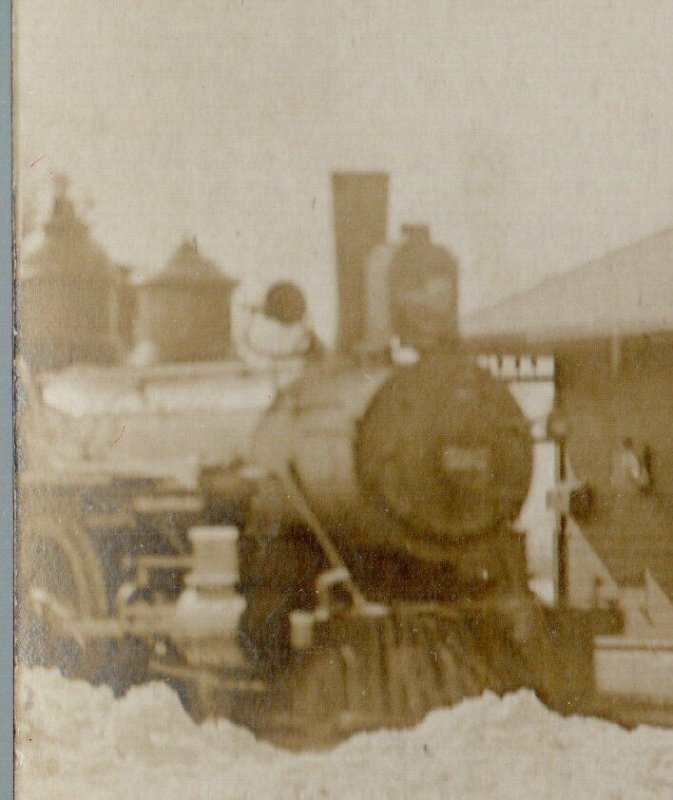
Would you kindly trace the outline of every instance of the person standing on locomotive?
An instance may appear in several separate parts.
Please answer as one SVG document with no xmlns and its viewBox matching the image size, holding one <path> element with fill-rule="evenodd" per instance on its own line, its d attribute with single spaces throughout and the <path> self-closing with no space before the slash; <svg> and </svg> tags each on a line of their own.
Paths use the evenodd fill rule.
<svg viewBox="0 0 673 800">
<path fill-rule="evenodd" d="M 291 282 L 282 281 L 271 286 L 266 295 L 263 307 L 253 307 L 239 347 L 247 361 L 272 361 L 280 359 L 295 358 L 319 359 L 325 355 L 326 349 L 309 323 L 306 302 L 302 291 Z"/>
</svg>

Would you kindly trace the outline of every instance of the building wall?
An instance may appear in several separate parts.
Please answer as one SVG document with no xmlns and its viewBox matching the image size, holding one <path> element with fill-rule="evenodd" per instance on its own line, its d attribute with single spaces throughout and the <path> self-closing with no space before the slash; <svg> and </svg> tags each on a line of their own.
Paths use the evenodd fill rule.
<svg viewBox="0 0 673 800">
<path fill-rule="evenodd" d="M 641 336 L 624 339 L 617 353 L 614 343 L 604 338 L 557 345 L 558 406 L 568 425 L 568 453 L 574 471 L 580 479 L 588 480 L 596 493 L 596 508 L 592 518 L 582 523 L 582 530 L 616 579 L 623 584 L 641 584 L 645 567 L 650 567 L 662 586 L 669 594 L 673 592 L 673 335 Z M 618 493 L 611 481 L 614 459 L 624 437 L 632 438 L 638 453 L 648 444 L 654 455 L 654 492 L 645 496 L 636 490 Z"/>
</svg>

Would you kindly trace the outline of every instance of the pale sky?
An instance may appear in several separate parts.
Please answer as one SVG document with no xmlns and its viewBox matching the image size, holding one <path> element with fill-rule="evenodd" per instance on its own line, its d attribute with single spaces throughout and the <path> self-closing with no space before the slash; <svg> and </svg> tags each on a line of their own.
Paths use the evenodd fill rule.
<svg viewBox="0 0 673 800">
<path fill-rule="evenodd" d="M 330 339 L 335 321 L 334 264 L 329 173 L 336 169 L 390 172 L 390 235 L 395 238 L 403 221 L 428 222 L 435 239 L 448 246 L 461 260 L 462 312 L 490 304 L 545 277 L 673 224 L 673 1 L 620 1 L 411 0 L 407 2 L 360 0 L 114 0 L 16 0 L 17 173 L 26 192 L 47 196 L 52 174 L 66 171 L 96 236 L 112 258 L 145 270 L 160 268 L 183 237 L 197 235 L 200 250 L 243 284 L 243 292 L 255 298 L 276 278 L 291 277 L 305 287 L 318 331 Z"/>
</svg>

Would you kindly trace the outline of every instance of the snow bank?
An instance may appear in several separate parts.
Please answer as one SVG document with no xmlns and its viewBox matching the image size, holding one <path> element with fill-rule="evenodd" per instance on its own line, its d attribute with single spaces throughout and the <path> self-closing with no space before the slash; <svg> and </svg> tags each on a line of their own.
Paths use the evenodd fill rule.
<svg viewBox="0 0 673 800">
<path fill-rule="evenodd" d="M 147 798 L 186 800 L 354 798 L 464 798 L 608 800 L 673 799 L 673 732 L 645 727 L 629 732 L 604 721 L 576 718 L 564 719 L 544 708 L 530 692 L 522 691 L 501 699 L 489 693 L 452 708 L 431 713 L 416 729 L 361 734 L 327 753 L 292 754 L 255 740 L 251 733 L 224 720 L 196 726 L 183 710 L 176 695 L 164 684 L 157 683 L 134 689 L 122 699 L 114 699 L 109 689 L 66 680 L 54 671 L 22 668 L 17 676 L 17 800 Z"/>
</svg>

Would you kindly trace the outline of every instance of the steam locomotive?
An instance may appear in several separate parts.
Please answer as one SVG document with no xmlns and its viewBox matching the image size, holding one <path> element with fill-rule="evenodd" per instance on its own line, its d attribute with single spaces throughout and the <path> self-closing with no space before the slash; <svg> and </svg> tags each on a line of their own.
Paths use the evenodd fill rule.
<svg viewBox="0 0 673 800">
<path fill-rule="evenodd" d="M 488 689 L 501 692 L 529 685 L 559 709 L 573 708 L 592 691 L 592 640 L 596 616 L 542 607 L 529 591 L 523 535 L 512 527 L 528 494 L 533 455 L 528 424 L 506 387 L 461 353 L 428 353 L 413 365 L 397 366 L 369 361 L 318 366 L 280 395 L 259 426 L 252 449 L 259 474 L 247 474 L 248 488 L 238 487 L 246 524 L 237 543 L 238 593 L 246 601 L 233 636 L 245 663 L 245 680 L 233 694 L 212 682 L 189 707 L 198 714 L 217 713 L 218 702 L 232 715 L 268 735 L 279 730 L 285 743 L 293 732 L 300 742 L 316 741 L 363 728 L 414 723 L 430 709 Z M 217 493 L 230 500 L 235 494 L 230 475 L 210 478 L 210 508 L 217 508 Z M 264 687 L 264 702 L 247 686 Z"/>
<path fill-rule="evenodd" d="M 111 681 L 121 692 L 128 683 L 160 675 L 174 684 L 195 719 L 224 714 L 285 745 L 316 746 L 361 729 L 415 723 L 429 710 L 489 689 L 500 693 L 526 685 L 562 711 L 582 707 L 593 690 L 593 636 L 620 623 L 611 613 L 542 606 L 529 590 L 524 535 L 513 527 L 529 490 L 532 471 L 530 427 L 508 389 L 460 349 L 455 318 L 437 309 L 456 302 L 455 263 L 415 227 L 403 248 L 374 250 L 365 284 L 375 296 L 382 275 L 399 273 L 389 308 L 405 338 L 397 355 L 379 342 L 309 366 L 298 380 L 280 393 L 258 423 L 246 462 L 202 471 L 198 491 L 177 493 L 147 481 L 116 482 L 89 517 L 102 528 L 114 528 L 115 535 L 97 538 L 53 530 L 20 533 L 19 564 L 24 641 L 57 639 L 55 662 L 68 661 L 73 673 Z M 44 579 L 56 551 L 64 553 L 76 603 L 62 602 Z M 381 298 L 369 297 L 359 342 L 378 337 L 391 323 L 371 316 Z M 350 257 L 360 261 L 376 242 L 360 239 Z M 349 208 L 366 196 L 360 183 Z M 54 580 L 62 594 L 65 584 L 61 573 Z M 356 299 L 367 294 L 360 279 Z M 85 502 L 98 495 L 89 486 Z"/>
<path fill-rule="evenodd" d="M 528 424 L 508 390 L 463 353 L 429 352 L 412 365 L 394 365 L 386 355 L 316 364 L 279 396 L 258 425 L 249 464 L 203 473 L 199 492 L 204 508 L 185 532 L 186 547 L 181 552 L 134 550 L 115 584 L 112 613 L 72 613 L 48 597 L 34 597 L 52 635 L 98 666 L 113 665 L 106 678 L 119 687 L 159 675 L 175 685 L 195 719 L 225 714 L 271 739 L 302 747 L 330 743 L 356 730 L 415 723 L 429 710 L 488 689 L 499 692 L 530 685 L 549 703 L 564 710 L 577 708 L 592 692 L 592 641 L 596 628 L 596 615 L 542 606 L 528 590 L 524 536 L 512 526 L 528 493 L 533 459 Z"/>
</svg>

